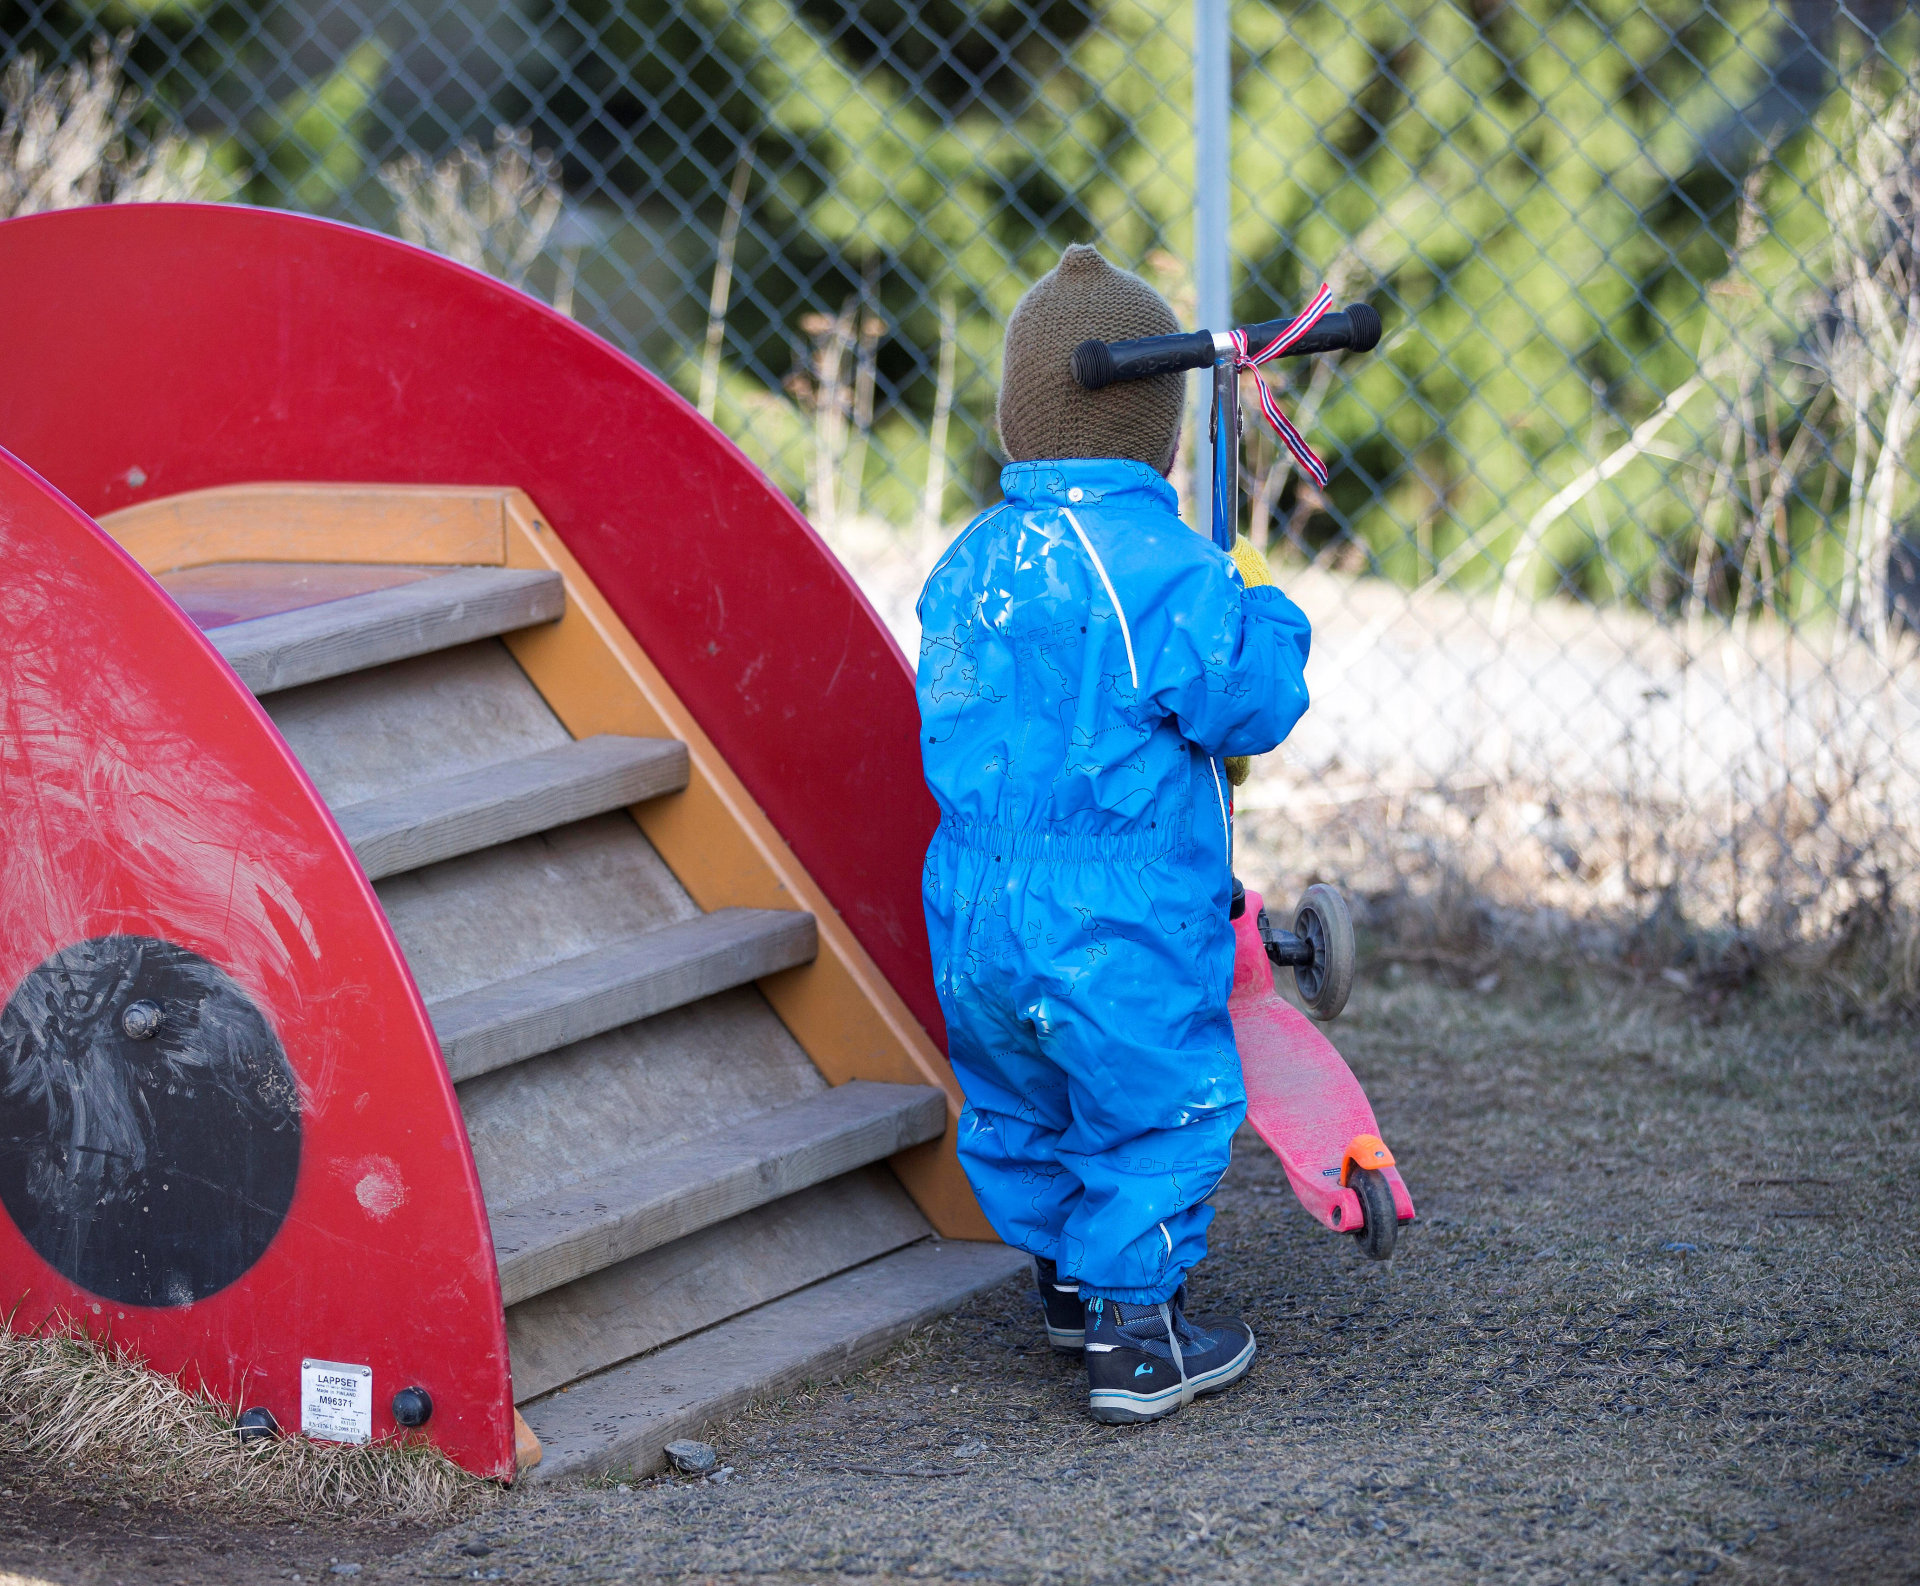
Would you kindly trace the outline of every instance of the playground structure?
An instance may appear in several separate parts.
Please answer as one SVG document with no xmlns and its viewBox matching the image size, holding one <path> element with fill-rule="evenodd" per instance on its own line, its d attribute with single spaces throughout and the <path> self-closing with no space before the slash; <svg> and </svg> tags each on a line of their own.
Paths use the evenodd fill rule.
<svg viewBox="0 0 1920 1586">
<path fill-rule="evenodd" d="M 991 1237 L 952 1150 L 959 1093 L 943 1055 L 917 880 L 936 812 L 920 776 L 911 670 L 876 615 L 803 518 L 721 434 L 631 360 L 518 291 L 431 254 L 360 230 L 255 209 L 167 204 L 72 210 L 0 224 L 0 359 L 35 375 L 0 392 L 0 831 L 0 1299 L 14 1328 L 75 1324 L 243 1410 L 242 1426 L 346 1441 L 422 1436 L 477 1474 L 549 1478 L 654 1464 L 667 1444 L 762 1393 L 851 1366 L 1026 1265 Z M 1323 1035 L 1274 991 L 1273 965 L 1291 965 L 1308 1010 L 1331 1019 L 1352 983 L 1352 933 L 1337 893 L 1313 887 L 1286 932 L 1249 896 L 1237 902 L 1233 1006 L 1255 1126 L 1313 1216 L 1383 1258 L 1415 1210 L 1356 1079 Z M 1380 327 L 1356 304 L 1326 345 L 1371 345 Z M 1216 420 L 1216 471 L 1229 481 L 1239 425 Z M 1198 363 L 1226 354 L 1201 333 L 1167 340 Z"/>
<path fill-rule="evenodd" d="M 428 1438 L 474 1472 L 546 1477 L 651 1463 L 665 1443 L 760 1392 L 851 1365 L 1021 1267 L 983 1222 L 952 1154 L 953 1087 L 926 958 L 916 880 L 935 812 L 919 778 L 910 672 L 877 618 L 801 517 L 718 432 L 632 361 L 517 291 L 408 245 L 323 221 L 216 206 L 113 206 L 0 224 L 0 357 L 31 376 L 0 390 L 0 611 L 0 811 L 10 851 L 0 890 L 0 1287 L 16 1328 L 69 1319 L 293 1431 Z"/>
</svg>

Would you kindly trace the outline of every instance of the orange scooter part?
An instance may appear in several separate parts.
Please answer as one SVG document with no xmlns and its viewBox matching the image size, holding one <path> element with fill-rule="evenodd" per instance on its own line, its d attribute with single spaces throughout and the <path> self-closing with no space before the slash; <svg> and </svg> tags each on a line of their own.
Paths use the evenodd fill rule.
<svg viewBox="0 0 1920 1586">
<path fill-rule="evenodd" d="M 1347 1147 L 1342 1159 L 1338 1181 L 1343 1187 L 1347 1185 L 1354 1170 L 1382 1169 L 1396 1165 L 1391 1152 L 1376 1134 L 1362 1133 L 1354 1137 Z"/>
</svg>

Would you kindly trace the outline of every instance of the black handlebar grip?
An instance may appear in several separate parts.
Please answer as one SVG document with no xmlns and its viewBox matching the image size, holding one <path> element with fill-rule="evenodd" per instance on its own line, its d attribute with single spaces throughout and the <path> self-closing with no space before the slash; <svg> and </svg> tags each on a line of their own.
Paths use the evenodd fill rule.
<svg viewBox="0 0 1920 1586">
<path fill-rule="evenodd" d="M 1111 343 L 1095 340 L 1084 341 L 1072 354 L 1071 367 L 1075 380 L 1086 390 L 1098 390 L 1112 383 L 1208 367 L 1216 360 L 1212 334 L 1201 331 Z"/>
<path fill-rule="evenodd" d="M 1382 323 L 1379 315 L 1369 304 L 1358 303 L 1326 314 L 1299 340 L 1279 356 L 1285 357 L 1304 356 L 1341 350 L 1364 352 L 1375 348 L 1381 339 Z M 1288 327 L 1290 320 L 1276 320 L 1244 328 L 1249 351 L 1256 353 Z"/>
<path fill-rule="evenodd" d="M 1348 345 L 1350 350 L 1361 352 L 1370 351 L 1377 347 L 1383 334 L 1383 323 L 1380 315 L 1370 304 L 1356 303 L 1348 306 L 1345 312 L 1351 328 L 1352 335 Z"/>
<path fill-rule="evenodd" d="M 1075 381 L 1090 392 L 1118 382 L 1209 367 L 1217 360 L 1212 333 L 1197 332 L 1116 342 L 1089 340 L 1076 347 L 1070 360 Z M 1356 303 L 1326 314 L 1281 357 L 1304 356 L 1340 350 L 1370 351 L 1380 343 L 1383 327 L 1379 313 L 1366 303 Z M 1290 318 L 1245 327 L 1248 350 L 1256 353 L 1292 323 Z"/>
<path fill-rule="evenodd" d="M 1103 340 L 1089 339 L 1080 344 L 1071 355 L 1071 371 L 1077 384 L 1089 391 L 1101 390 L 1115 381 L 1114 364 L 1109 344 Z"/>
</svg>

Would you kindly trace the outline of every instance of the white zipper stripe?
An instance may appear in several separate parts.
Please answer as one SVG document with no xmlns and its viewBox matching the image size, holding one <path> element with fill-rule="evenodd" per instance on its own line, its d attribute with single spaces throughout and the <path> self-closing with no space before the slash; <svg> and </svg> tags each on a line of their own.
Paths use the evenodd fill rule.
<svg viewBox="0 0 1920 1586">
<path fill-rule="evenodd" d="M 1071 509 L 1063 508 L 1063 512 L 1090 558 L 1116 612 L 1122 631 L 1133 687 L 1138 692 L 1139 682 L 1136 662 L 1126 615 L 1102 562 Z"/>
</svg>

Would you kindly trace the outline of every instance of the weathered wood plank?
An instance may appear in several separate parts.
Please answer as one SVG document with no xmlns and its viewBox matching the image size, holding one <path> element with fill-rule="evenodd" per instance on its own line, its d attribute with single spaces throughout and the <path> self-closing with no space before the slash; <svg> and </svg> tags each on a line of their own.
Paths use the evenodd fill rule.
<svg viewBox="0 0 1920 1586">
<path fill-rule="evenodd" d="M 437 576 L 438 569 L 376 563 L 310 563 L 256 562 L 215 564 L 159 574 L 156 581 L 203 631 L 375 592 Z"/>
<path fill-rule="evenodd" d="M 557 574 L 534 570 L 470 568 L 383 590 L 207 630 L 207 637 L 257 696 L 557 619 L 565 608 L 564 584 Z"/>
<path fill-rule="evenodd" d="M 523 1401 L 651 1350 L 927 1236 L 929 1227 L 887 1168 L 875 1166 L 814 1186 L 508 1308 L 506 1315 L 515 1397 Z"/>
<path fill-rule="evenodd" d="M 755 985 L 736 988 L 459 1084 L 458 1095 L 487 1206 L 498 1209 L 544 1199 L 610 1167 L 672 1150 L 778 1108 L 810 1099 L 828 1088 L 771 1011 Z"/>
<path fill-rule="evenodd" d="M 502 641 L 493 638 L 278 692 L 261 702 L 330 807 L 336 811 L 488 765 L 539 753 L 574 741 L 513 660 Z"/>
<path fill-rule="evenodd" d="M 625 810 L 594 817 L 374 883 L 425 1000 L 431 1005 L 699 917 L 700 912 Z M 487 928 L 495 920 L 514 920 L 512 932 Z"/>
<path fill-rule="evenodd" d="M 723 909 L 428 1006 L 450 1073 L 457 1082 L 812 960 L 818 946 L 813 915 L 794 911 Z"/>
<path fill-rule="evenodd" d="M 369 878 L 377 879 L 489 847 L 686 787 L 689 775 L 686 746 L 669 740 L 613 737 L 604 734 L 353 805 L 335 814 Z"/>
<path fill-rule="evenodd" d="M 1029 1257 L 1000 1244 L 927 1240 L 775 1301 L 521 1408 L 545 1449 L 544 1461 L 522 1479 L 545 1482 L 629 1468 L 641 1473 L 659 1466 L 666 1442 L 698 1433 L 761 1396 L 791 1389 L 803 1381 L 856 1369 L 910 1331 L 1027 1269 Z"/>
<path fill-rule="evenodd" d="M 774 1110 L 662 1154 L 617 1167 L 542 1199 L 490 1213 L 505 1304 L 511 1305 L 771 1201 L 938 1137 L 946 1125 L 945 1094 L 933 1088 L 855 1081 L 800 1103 Z"/>
</svg>

